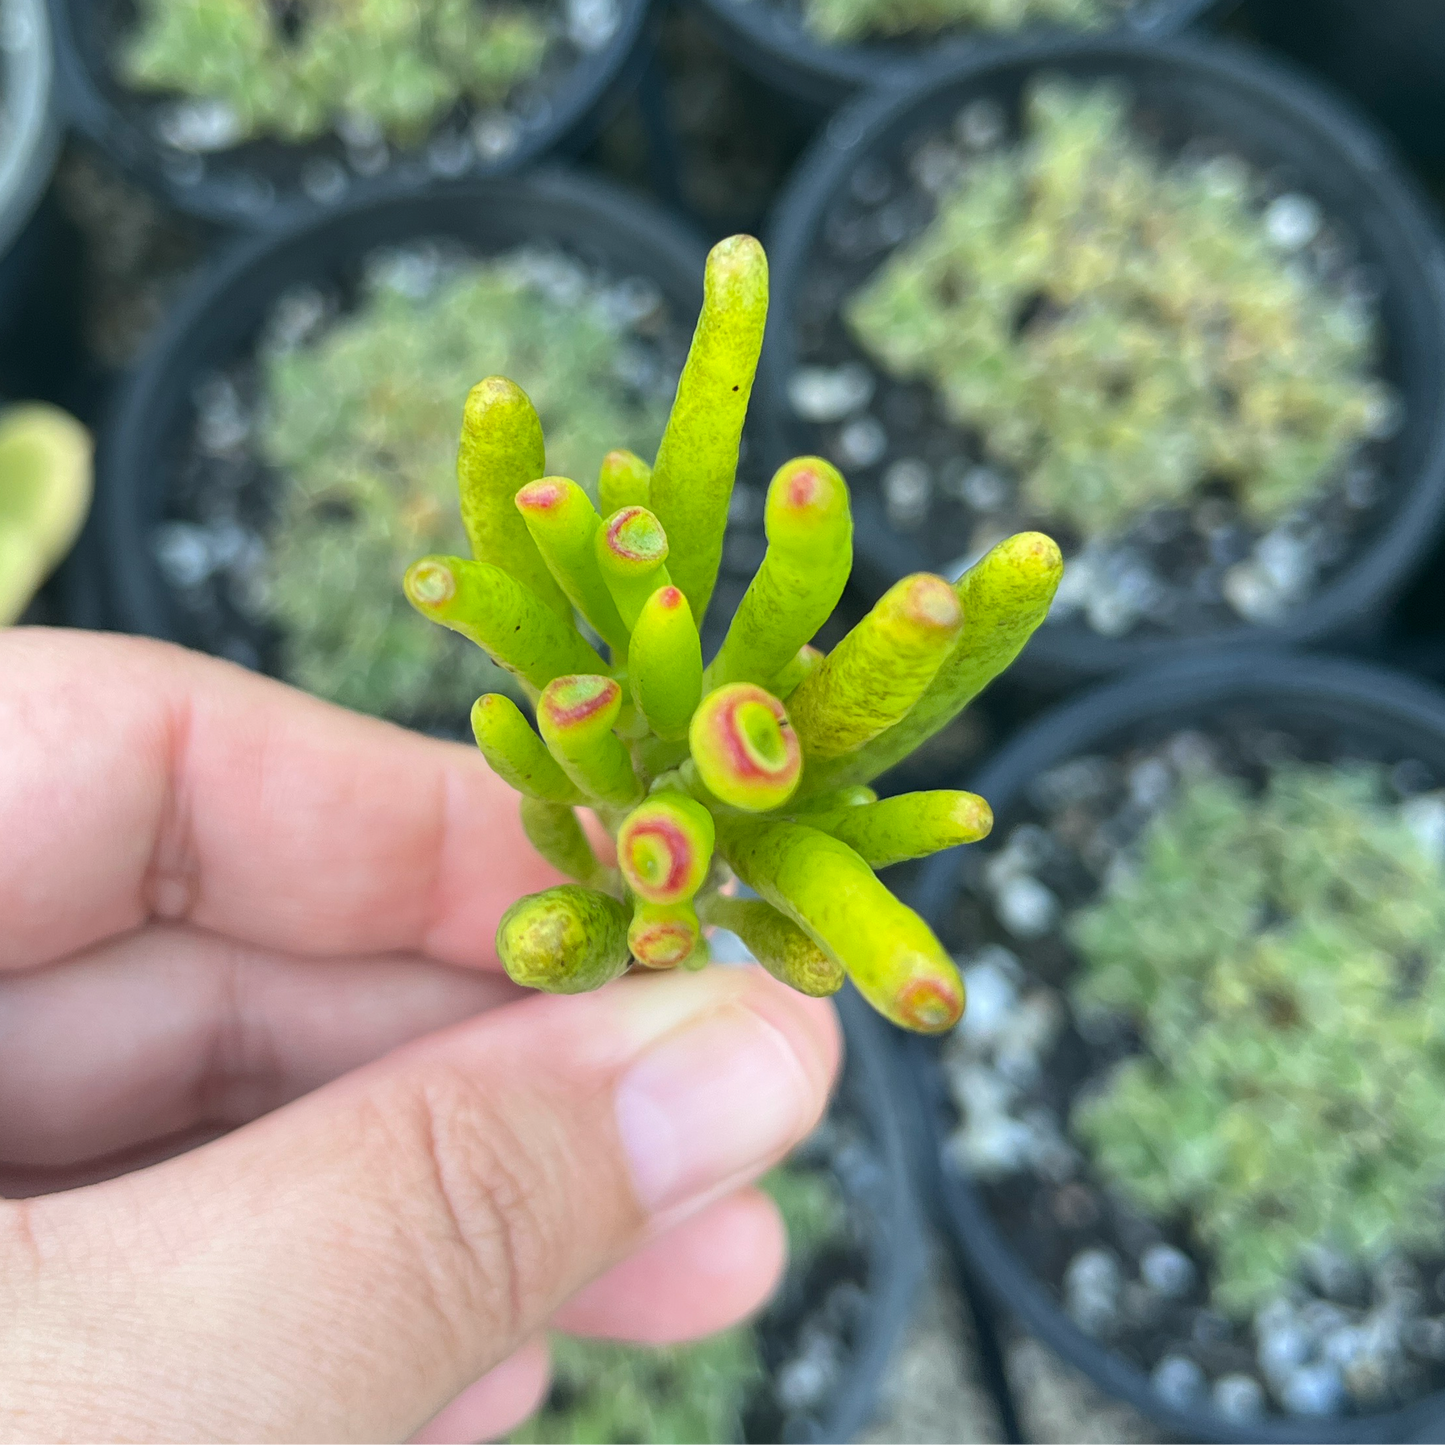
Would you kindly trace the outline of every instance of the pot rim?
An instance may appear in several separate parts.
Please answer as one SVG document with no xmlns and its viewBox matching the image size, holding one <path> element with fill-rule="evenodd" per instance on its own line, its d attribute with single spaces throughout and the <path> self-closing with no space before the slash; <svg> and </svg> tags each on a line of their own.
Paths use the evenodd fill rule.
<svg viewBox="0 0 1445 1445">
<path fill-rule="evenodd" d="M 2 59 L 7 118 L 0 141 L 0 254 L 9 248 L 29 220 L 47 186 L 59 152 L 61 134 L 55 111 L 55 73 L 51 27 L 44 0 L 6 0 L 7 38 L 16 41 L 15 48 L 4 47 Z"/>
<path fill-rule="evenodd" d="M 907 85 L 933 64 L 967 59 L 998 40 L 987 32 L 945 34 L 912 47 L 875 41 L 830 45 L 812 36 L 797 20 L 760 0 L 696 0 L 723 44 L 743 67 L 799 99 L 830 108 L 863 91 L 882 85 Z M 1138 0 L 1116 27 L 1122 32 L 1159 36 L 1173 34 L 1233 9 L 1239 0 Z M 1077 32 L 1039 24 L 1016 34 L 1070 36 Z"/>
</svg>

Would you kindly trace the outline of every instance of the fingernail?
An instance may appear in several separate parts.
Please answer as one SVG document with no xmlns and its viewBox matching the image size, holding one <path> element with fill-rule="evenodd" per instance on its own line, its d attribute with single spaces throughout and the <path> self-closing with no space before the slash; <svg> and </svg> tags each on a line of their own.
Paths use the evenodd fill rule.
<svg viewBox="0 0 1445 1445">
<path fill-rule="evenodd" d="M 744 1006 L 733 1003 L 658 1043 L 624 1074 L 615 1095 L 618 1124 L 639 1201 L 653 1213 L 705 1196 L 716 1187 L 765 1163 L 793 1143 L 807 1126 L 814 1095 L 805 1066 L 781 1031 Z"/>
</svg>

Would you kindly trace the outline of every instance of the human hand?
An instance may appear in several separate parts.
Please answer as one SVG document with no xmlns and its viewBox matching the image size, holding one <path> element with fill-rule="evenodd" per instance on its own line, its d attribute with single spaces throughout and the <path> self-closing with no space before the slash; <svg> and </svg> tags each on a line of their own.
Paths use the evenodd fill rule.
<svg viewBox="0 0 1445 1445">
<path fill-rule="evenodd" d="M 659 1343 L 713 1331 L 757 1307 L 775 1284 L 785 1246 L 774 1207 L 747 1184 L 806 1134 L 820 1114 L 839 1059 L 833 1012 L 748 968 L 630 979 L 575 999 L 522 994 L 496 970 L 493 931 L 510 902 L 555 880 L 523 839 L 513 798 L 474 752 L 347 713 L 220 662 L 141 640 L 27 629 L 0 635 L 0 1196 L 0 1438 L 47 1439 L 474 1439 L 503 1432 L 536 1406 L 546 1386 L 545 1327 Z"/>
</svg>

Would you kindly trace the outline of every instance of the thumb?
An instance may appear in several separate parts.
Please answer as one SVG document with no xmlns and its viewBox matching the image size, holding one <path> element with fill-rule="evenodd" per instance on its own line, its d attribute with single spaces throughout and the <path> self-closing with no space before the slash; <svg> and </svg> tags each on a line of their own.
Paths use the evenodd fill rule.
<svg viewBox="0 0 1445 1445">
<path fill-rule="evenodd" d="M 0 1207 L 0 1433 L 22 1438 L 337 1440 L 404 1437 L 535 1333 L 570 1294 L 657 1232 L 759 1173 L 809 1130 L 822 1110 L 838 1057 L 832 1010 L 778 986 L 756 969 L 714 969 L 700 975 L 628 979 L 588 997 L 529 999 L 422 1040 L 194 1153 L 102 1185 Z"/>
</svg>

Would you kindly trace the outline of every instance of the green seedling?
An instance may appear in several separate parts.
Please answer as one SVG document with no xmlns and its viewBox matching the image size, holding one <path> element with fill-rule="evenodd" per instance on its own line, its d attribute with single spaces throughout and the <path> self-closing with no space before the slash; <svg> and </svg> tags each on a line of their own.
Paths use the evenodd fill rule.
<svg viewBox="0 0 1445 1445">
<path fill-rule="evenodd" d="M 1271 768 L 1262 793 L 1211 770 L 1188 776 L 1092 905 L 1073 917 L 1069 931 L 1083 963 L 1072 988 L 1077 1009 L 1123 1015 L 1137 1030 L 1142 1046 L 1074 1107 L 1072 1123 L 1107 1179 L 1138 1207 L 1160 1218 L 1185 1217 L 1215 1263 L 1215 1299 L 1243 1314 L 1290 1290 L 1312 1251 L 1324 1247 L 1363 1265 L 1401 1252 L 1437 1250 L 1445 1222 L 1445 1047 L 1445 893 L 1433 824 L 1443 811 L 1440 795 L 1394 803 L 1379 767 L 1289 764 Z"/>
<path fill-rule="evenodd" d="M 972 160 L 942 197 L 930 226 L 894 252 L 845 306 L 845 320 L 862 347 L 891 375 L 929 383 L 949 419 L 981 435 L 991 457 L 1017 478 L 1024 512 L 1071 527 L 1084 538 L 1116 534 L 1150 508 L 1189 506 L 1214 487 L 1228 486 L 1249 521 L 1269 527 L 1337 478 L 1357 446 L 1389 422 L 1397 402 L 1374 373 L 1377 330 L 1368 304 L 1320 280 L 1271 230 L 1260 181 L 1238 160 L 1164 160 L 1133 124 L 1127 96 L 1115 86 L 1039 81 L 1028 92 L 1021 143 Z"/>
<path fill-rule="evenodd" d="M 92 489 L 92 445 L 89 433 L 69 415 L 43 403 L 28 403 L 10 407 L 0 414 L 0 627 L 16 621 L 36 591 L 75 541 L 89 509 Z"/>
<path fill-rule="evenodd" d="M 304 143 L 346 124 L 368 123 L 380 135 L 407 145 L 417 142 L 462 99 L 479 106 L 495 106 L 540 68 L 548 44 L 545 20 L 531 6 L 480 0 L 305 0 L 282 7 L 259 0 L 141 0 L 136 27 L 121 46 L 119 78 L 135 89 L 183 94 L 221 107 L 230 144 L 261 137 Z"/>
<path fill-rule="evenodd" d="M 986 802 L 967 793 L 919 793 L 880 801 L 868 784 L 953 718 L 1021 649 L 1046 614 L 1063 566 L 1050 539 L 1027 533 L 1000 544 L 954 585 L 926 573 L 905 579 L 826 657 L 810 641 L 835 604 L 851 565 L 851 518 L 845 481 L 826 461 L 803 457 L 780 468 L 768 493 L 766 558 L 716 658 L 703 670 L 698 624 L 714 586 L 742 424 L 766 316 L 766 259 L 754 240 L 739 236 L 716 246 L 708 259 L 704 307 L 654 468 L 624 450 L 607 453 L 597 484 L 605 521 L 571 482 L 542 475 L 542 445 L 515 388 L 484 382 L 495 404 L 469 408 L 463 446 L 469 460 L 458 471 L 471 493 L 473 560 L 434 555 L 411 566 L 404 591 L 418 611 L 479 642 L 537 693 L 538 739 L 514 704 L 484 696 L 472 711 L 478 743 L 497 774 L 522 794 L 526 826 L 540 852 L 578 881 L 519 902 L 498 931 L 497 950 L 513 979 L 564 993 L 601 985 L 632 961 L 649 968 L 702 968 L 710 957 L 702 926 L 732 929 L 771 973 L 803 992 L 824 997 L 850 978 L 875 1007 L 903 1027 L 932 1033 L 952 1027 L 965 1007 L 959 971 L 923 921 L 879 882 L 874 869 L 984 837 L 992 821 Z M 617 872 L 601 867 L 571 809 L 589 806 L 617 842 Z M 606 663 L 582 635 L 572 609 L 608 642 Z M 549 571 L 547 596 L 528 577 L 534 558 Z M 522 518 L 528 552 L 501 517 Z M 753 901 L 730 896 L 737 879 L 759 894 Z M 568 600 L 569 616 L 554 610 L 555 593 Z"/>
</svg>

